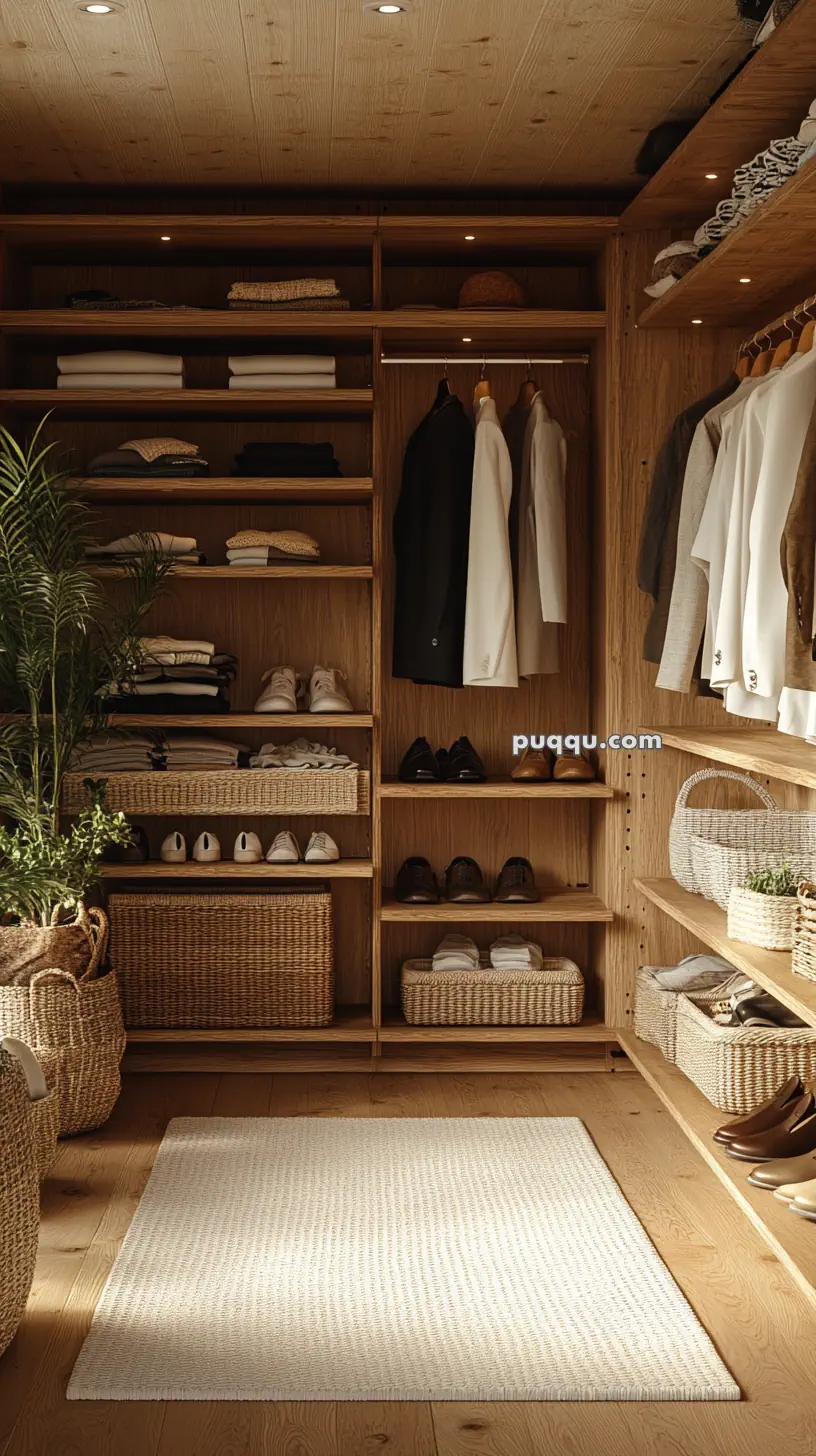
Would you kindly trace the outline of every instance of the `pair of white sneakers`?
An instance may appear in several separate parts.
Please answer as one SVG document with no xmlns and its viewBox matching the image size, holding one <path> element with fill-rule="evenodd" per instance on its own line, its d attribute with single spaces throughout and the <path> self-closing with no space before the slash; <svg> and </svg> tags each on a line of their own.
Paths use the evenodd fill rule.
<svg viewBox="0 0 816 1456">
<path fill-rule="evenodd" d="M 262 678 L 263 688 L 253 710 L 259 713 L 294 713 L 298 711 L 298 698 L 303 699 L 303 705 L 311 713 L 338 713 L 353 712 L 352 705 L 347 695 L 338 684 L 338 679 L 345 679 L 345 675 L 339 670 L 315 665 L 311 673 L 307 691 L 304 677 L 295 673 L 291 667 L 281 666 L 268 669 Z"/>
<path fill-rule="evenodd" d="M 278 833 L 265 857 L 269 863 L 296 863 L 302 860 L 307 863 L 328 863 L 337 861 L 340 857 L 338 847 L 329 834 L 324 831 L 312 832 L 304 855 L 301 851 L 298 841 L 294 834 L 289 830 Z"/>
<path fill-rule="evenodd" d="M 266 856 L 268 863 L 295 863 L 302 859 L 306 862 L 327 863 L 339 860 L 340 856 L 337 845 L 329 835 L 323 831 L 312 833 L 305 853 L 303 857 L 296 839 L 288 830 L 277 835 Z M 264 858 L 260 838 L 253 832 L 240 832 L 235 841 L 232 860 L 236 863 L 258 863 Z M 192 859 L 201 863 L 212 863 L 222 860 L 221 846 L 217 836 L 205 830 L 198 837 L 193 847 Z M 185 836 L 178 831 L 167 836 L 163 842 L 160 855 L 162 861 L 169 864 L 186 862 L 188 857 Z"/>
</svg>

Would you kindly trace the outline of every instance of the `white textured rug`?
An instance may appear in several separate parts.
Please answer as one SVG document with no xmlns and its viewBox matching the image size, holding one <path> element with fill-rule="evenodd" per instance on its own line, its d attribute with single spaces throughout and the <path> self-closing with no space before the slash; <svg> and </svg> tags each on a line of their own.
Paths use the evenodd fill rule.
<svg viewBox="0 0 816 1456">
<path fill-rule="evenodd" d="M 70 1380 L 68 1399 L 174 1400 L 739 1400 L 739 1390 L 577 1119 L 181 1119 L 172 1122 Z"/>
</svg>

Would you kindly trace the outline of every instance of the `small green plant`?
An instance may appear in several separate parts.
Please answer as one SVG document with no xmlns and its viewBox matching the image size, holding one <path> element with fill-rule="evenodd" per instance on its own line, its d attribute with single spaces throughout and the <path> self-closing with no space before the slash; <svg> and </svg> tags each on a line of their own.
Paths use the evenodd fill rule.
<svg viewBox="0 0 816 1456">
<path fill-rule="evenodd" d="M 799 877 L 793 874 L 791 864 L 787 863 L 777 870 L 754 871 L 748 874 L 743 884 L 743 888 L 763 895 L 777 897 L 796 897 L 799 883 Z"/>
</svg>

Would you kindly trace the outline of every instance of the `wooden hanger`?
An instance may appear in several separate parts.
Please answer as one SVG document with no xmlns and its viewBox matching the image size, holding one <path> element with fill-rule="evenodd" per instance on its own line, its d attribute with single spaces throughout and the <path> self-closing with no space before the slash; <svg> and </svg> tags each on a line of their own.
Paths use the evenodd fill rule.
<svg viewBox="0 0 816 1456">
<path fill-rule="evenodd" d="M 529 408 L 539 390 L 536 382 L 531 376 L 531 363 L 528 358 L 527 365 L 527 377 L 520 385 L 517 397 L 516 404 L 519 407 Z"/>
<path fill-rule="evenodd" d="M 788 337 L 782 340 L 773 353 L 769 368 L 771 372 L 777 370 L 789 361 L 794 351 L 794 345 L 796 337 L 789 321 L 792 316 L 795 320 L 795 310 L 793 315 L 787 315 L 783 320 L 783 327 L 788 330 Z"/>
<path fill-rule="evenodd" d="M 816 300 L 816 296 L 805 301 L 802 309 L 808 320 L 803 329 L 798 342 L 797 353 L 802 354 L 808 352 L 813 348 L 816 335 L 816 323 L 810 314 L 810 308 Z"/>
<path fill-rule="evenodd" d="M 485 367 L 485 360 L 483 358 L 480 378 L 476 385 L 474 390 L 473 401 L 474 407 L 481 404 L 486 398 L 492 397 L 492 387 L 490 381 L 484 377 Z"/>
<path fill-rule="evenodd" d="M 748 376 L 752 361 L 750 353 L 750 347 L 751 341 L 747 340 L 742 342 L 734 368 L 734 372 L 740 383 Z"/>
<path fill-rule="evenodd" d="M 773 349 L 767 348 L 756 356 L 750 372 L 750 377 L 755 378 L 766 375 L 769 371 L 774 353 Z M 770 344 L 770 335 L 759 336 L 761 337 L 767 337 Z"/>
</svg>

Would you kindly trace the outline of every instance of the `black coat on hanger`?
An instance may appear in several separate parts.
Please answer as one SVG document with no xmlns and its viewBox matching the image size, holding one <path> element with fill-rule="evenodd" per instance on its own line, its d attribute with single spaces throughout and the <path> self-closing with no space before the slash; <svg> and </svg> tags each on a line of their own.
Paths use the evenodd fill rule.
<svg viewBox="0 0 816 1456">
<path fill-rule="evenodd" d="M 396 576 L 393 676 L 452 687 L 462 685 L 463 650 L 474 445 L 474 429 L 459 398 L 442 390 L 441 384 L 433 406 L 409 439 L 404 458 L 402 485 L 393 523 Z"/>
</svg>

